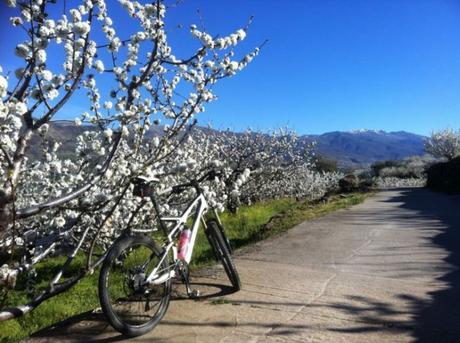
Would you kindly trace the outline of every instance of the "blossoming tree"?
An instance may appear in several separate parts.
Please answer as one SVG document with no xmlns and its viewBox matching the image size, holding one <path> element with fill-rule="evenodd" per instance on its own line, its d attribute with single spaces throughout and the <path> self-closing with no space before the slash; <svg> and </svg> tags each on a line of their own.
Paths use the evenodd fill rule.
<svg viewBox="0 0 460 343">
<path fill-rule="evenodd" d="M 205 104 L 215 100 L 213 84 L 244 69 L 259 52 L 259 48 L 237 59 L 233 50 L 246 36 L 247 26 L 227 36 L 214 36 L 192 24 L 190 34 L 198 43 L 198 48 L 186 57 L 176 56 L 167 38 L 165 19 L 167 5 L 161 0 L 143 4 L 136 1 L 120 0 L 119 4 L 125 9 L 126 17 L 135 29 L 129 37 L 119 37 L 105 0 L 84 0 L 74 8 L 66 9 L 63 15 L 54 15 L 55 1 L 47 0 L 7 1 L 8 5 L 17 8 L 18 16 L 11 18 L 11 24 L 25 31 L 25 39 L 16 46 L 15 53 L 23 64 L 12 75 L 0 69 L 0 249 L 0 283 L 2 293 L 13 287 L 18 275 L 28 273 L 36 263 L 56 252 L 68 254 L 69 260 L 51 281 L 48 287 L 33 298 L 29 304 L 0 313 L 0 321 L 26 313 L 48 298 L 69 288 L 82 277 L 92 272 L 102 260 L 94 256 L 95 246 L 107 244 L 122 229 L 148 222 L 148 205 L 131 196 L 132 180 L 140 175 L 164 174 L 160 188 L 173 181 L 164 162 L 183 158 L 178 148 L 186 143 L 187 133 Z M 90 104 L 88 110 L 75 119 L 75 124 L 86 128 L 77 140 L 73 158 L 65 158 L 59 153 L 60 142 L 49 143 L 47 134 L 57 114 L 65 109 L 71 98 L 86 96 Z M 88 252 L 86 270 L 61 282 L 62 274 L 80 248 Z M 29 153 L 30 145 L 39 139 L 42 158 L 32 158 Z M 107 95 L 99 90 L 97 80 L 109 81 L 113 88 Z M 52 68 L 56 63 L 49 63 L 49 55 L 56 61 L 56 50 L 62 58 L 61 68 Z M 161 124 L 162 134 L 152 134 L 152 128 Z"/>
<path fill-rule="evenodd" d="M 283 197 L 318 199 L 337 187 L 340 173 L 317 173 L 312 168 L 313 145 L 302 140 L 292 131 L 280 130 L 270 133 L 248 131 L 243 133 L 192 130 L 197 114 L 203 111 L 205 103 L 215 100 L 213 85 L 245 68 L 259 52 L 260 47 L 237 59 L 234 49 L 246 36 L 248 26 L 224 37 L 214 36 L 192 25 L 189 32 L 197 42 L 197 48 L 188 57 L 176 57 L 169 43 L 164 18 L 168 8 L 164 2 L 159 0 L 151 4 L 120 0 L 118 5 L 124 7 L 127 19 L 138 24 L 128 37 L 119 37 L 104 0 L 87 0 L 53 20 L 55 1 L 31 0 L 22 2 L 6 1 L 21 14 L 11 19 L 11 25 L 24 29 L 27 38 L 16 46 L 15 52 L 22 64 L 13 74 L 0 70 L 0 249 L 0 300 L 15 284 L 20 274 L 33 281 L 34 265 L 48 257 L 67 255 L 68 259 L 44 289 L 40 289 L 28 304 L 0 312 L 0 322 L 28 312 L 50 297 L 64 291 L 89 274 L 101 263 L 107 246 L 125 230 L 150 228 L 155 219 L 150 203 L 132 196 L 133 180 L 139 176 L 154 176 L 160 179 L 159 190 L 213 170 L 215 177 L 202 187 L 210 205 L 220 209 L 236 210 L 240 203 Z M 71 151 L 63 153 L 62 141 L 53 141 L 50 133 L 56 129 L 55 118 L 74 98 L 81 99 L 83 94 L 88 100 L 88 109 L 74 120 L 80 132 Z M 86 266 L 79 274 L 63 277 L 77 254 L 82 251 L 86 253 Z M 174 214 L 181 207 L 181 202 L 172 205 L 161 201 L 160 211 Z M 56 69 L 47 56 L 56 55 L 57 50 L 63 58 L 62 69 Z M 113 86 L 107 93 L 98 89 L 98 81 Z M 40 146 L 38 155 L 30 152 L 33 145 Z"/>
<path fill-rule="evenodd" d="M 430 138 L 425 142 L 425 151 L 430 154 L 437 158 L 445 158 L 450 160 L 456 157 L 460 156 L 460 131 L 455 131 L 451 129 L 444 129 L 446 130 L 437 131 L 432 133 Z"/>
<path fill-rule="evenodd" d="M 286 197 L 315 200 L 338 188 L 338 181 L 343 175 L 339 173 L 322 173 L 314 170 L 314 144 L 298 137 L 294 131 L 282 129 L 268 133 L 249 131 L 238 133 L 227 131 L 220 132 L 212 130 L 194 131 L 192 135 L 191 143 L 182 148 L 187 159 L 181 162 L 179 167 L 183 170 L 189 169 L 190 174 L 198 171 L 188 166 L 192 165 L 199 165 L 202 170 L 211 169 L 219 171 L 208 197 L 215 206 L 236 211 L 240 203 L 249 204 L 256 201 Z"/>
</svg>

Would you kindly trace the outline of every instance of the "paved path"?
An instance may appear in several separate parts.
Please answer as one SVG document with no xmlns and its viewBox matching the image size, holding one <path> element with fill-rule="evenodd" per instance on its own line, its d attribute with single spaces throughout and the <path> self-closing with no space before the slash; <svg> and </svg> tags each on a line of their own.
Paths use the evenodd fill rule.
<svg viewBox="0 0 460 343">
<path fill-rule="evenodd" d="M 142 342 L 460 342 L 460 279 L 458 269 L 460 262 L 460 198 L 437 194 L 422 189 L 382 191 L 362 204 L 300 225 L 281 236 L 260 243 L 237 254 L 236 261 L 243 283 L 243 290 L 235 294 L 225 294 L 222 301 L 212 301 L 229 291 L 222 270 L 213 271 L 194 279 L 208 286 L 197 286 L 211 296 L 200 301 L 180 299 L 173 301 L 166 316 L 160 325 L 149 334 L 133 341 Z M 68 323 L 41 333 L 31 341 L 80 341 L 107 342 L 124 340 L 117 333 L 112 331 L 98 314 L 72 318 Z"/>
</svg>

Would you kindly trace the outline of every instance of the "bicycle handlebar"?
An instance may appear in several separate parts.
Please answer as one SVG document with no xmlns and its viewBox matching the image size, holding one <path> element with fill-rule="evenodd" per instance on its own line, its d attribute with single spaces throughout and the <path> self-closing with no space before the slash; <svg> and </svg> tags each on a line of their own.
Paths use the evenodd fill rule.
<svg viewBox="0 0 460 343">
<path fill-rule="evenodd" d="M 173 187 L 169 187 L 162 190 L 163 191 L 156 192 L 158 196 L 159 194 L 160 196 L 167 193 L 171 192 L 173 189 Z"/>
<path fill-rule="evenodd" d="M 173 193 L 178 194 L 180 193 L 187 188 L 189 188 L 194 187 L 199 193 L 201 190 L 199 184 L 204 181 L 209 180 L 213 180 L 215 177 L 220 175 L 220 173 L 218 173 L 214 170 L 211 170 L 198 179 L 191 180 L 190 182 L 185 183 L 169 187 L 161 191 L 157 192 L 157 195 L 163 195 L 169 193 Z"/>
</svg>

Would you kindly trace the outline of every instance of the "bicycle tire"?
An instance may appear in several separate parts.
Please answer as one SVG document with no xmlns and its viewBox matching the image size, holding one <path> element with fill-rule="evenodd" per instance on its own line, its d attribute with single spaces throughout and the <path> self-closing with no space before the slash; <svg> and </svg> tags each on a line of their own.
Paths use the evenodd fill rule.
<svg viewBox="0 0 460 343">
<path fill-rule="evenodd" d="M 206 235 L 217 259 L 221 261 L 228 277 L 235 291 L 239 291 L 241 288 L 241 282 L 236 267 L 225 242 L 225 237 L 223 232 L 219 228 L 218 223 L 211 221 L 207 223 Z"/>
<path fill-rule="evenodd" d="M 133 252 L 134 257 L 144 261 L 142 267 L 144 267 L 147 261 L 145 256 L 150 253 L 151 255 L 147 257 L 150 261 L 155 257 L 160 257 L 161 250 L 151 237 L 143 235 L 138 235 L 134 236 L 127 236 L 117 241 L 110 249 L 102 265 L 99 278 L 99 296 L 102 309 L 108 321 L 114 329 L 126 336 L 130 337 L 134 337 L 142 335 L 154 329 L 166 313 L 170 301 L 171 293 L 171 279 L 167 280 L 164 284 L 158 286 L 159 289 L 163 288 L 163 292 L 158 295 L 159 300 L 157 309 L 153 315 L 143 313 L 139 317 L 145 317 L 150 318 L 144 323 L 139 323 L 134 320 L 135 315 L 131 313 L 136 305 L 136 301 L 141 304 L 145 303 L 144 313 L 149 311 L 151 302 L 150 295 L 157 291 L 150 287 L 148 289 L 148 294 L 143 293 L 147 288 L 144 286 L 138 286 L 141 290 L 135 290 L 131 283 L 135 284 L 136 276 L 140 275 L 138 269 L 141 267 L 128 259 L 128 254 Z M 167 255 L 161 266 L 162 269 L 166 269 L 168 265 Z M 136 275 L 132 276 L 132 270 L 137 270 Z M 143 246 L 146 250 L 134 250 Z M 130 268 L 130 272 L 123 270 L 121 266 L 124 268 Z M 115 305 L 120 306 L 120 310 L 115 308 Z M 122 291 L 126 291 L 129 294 L 124 295 Z M 112 284 L 114 288 L 113 293 L 111 289 Z M 144 276 L 149 274 L 145 272 Z"/>
<path fill-rule="evenodd" d="M 220 231 L 224 242 L 230 255 L 233 255 L 234 250 L 232 245 L 230 241 L 225 233 L 225 230 L 222 224 L 221 224 L 217 221 L 211 220 L 206 222 L 208 227 L 209 223 L 214 222 L 217 226 L 219 230 Z"/>
</svg>

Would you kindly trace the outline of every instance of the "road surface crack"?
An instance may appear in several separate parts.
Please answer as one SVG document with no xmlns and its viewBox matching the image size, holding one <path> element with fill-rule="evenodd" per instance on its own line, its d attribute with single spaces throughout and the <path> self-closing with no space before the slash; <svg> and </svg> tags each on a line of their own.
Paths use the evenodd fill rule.
<svg viewBox="0 0 460 343">
<path fill-rule="evenodd" d="M 321 288 L 319 293 L 311 300 L 304 305 L 300 307 L 300 309 L 293 314 L 290 318 L 285 321 L 285 323 L 289 322 L 295 319 L 305 308 L 309 306 L 324 295 L 328 287 L 335 278 L 337 277 L 338 273 L 335 273 L 329 277 L 324 283 Z M 273 326 L 272 328 L 267 331 L 261 339 L 266 337 L 270 335 L 273 331 L 281 326 L 281 324 L 279 325 Z M 259 339 L 256 341 L 258 342 L 261 340 Z"/>
</svg>

